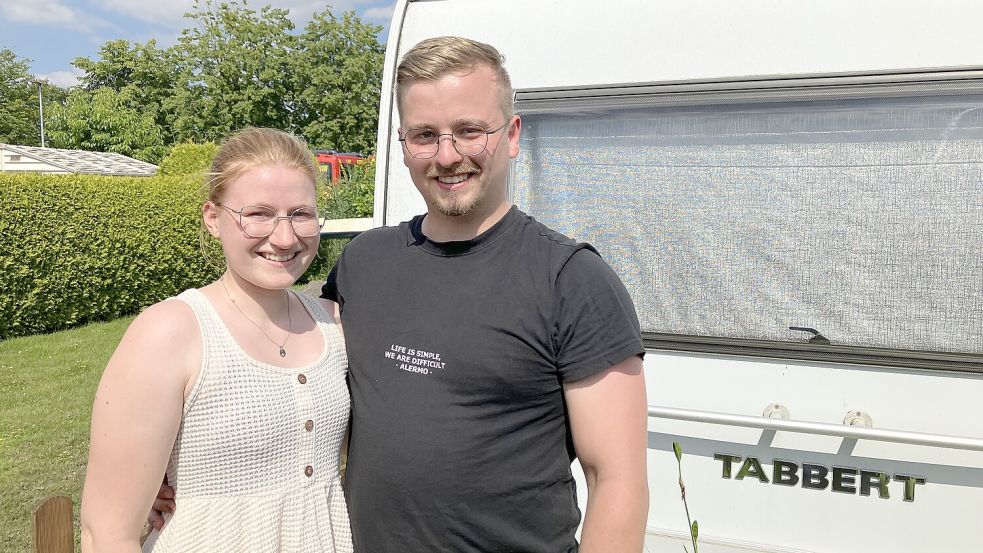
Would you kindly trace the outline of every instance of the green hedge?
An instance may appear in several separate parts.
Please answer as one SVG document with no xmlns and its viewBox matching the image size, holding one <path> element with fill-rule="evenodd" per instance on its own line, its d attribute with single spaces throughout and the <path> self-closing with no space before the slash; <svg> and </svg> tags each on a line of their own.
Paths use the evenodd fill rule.
<svg viewBox="0 0 983 553">
<path fill-rule="evenodd" d="M 0 235 L 4 236 L 0 250 L 0 338 L 48 332 L 95 321 L 109 320 L 131 313 L 189 287 L 201 286 L 217 276 L 219 269 L 204 262 L 196 235 L 200 218 L 200 177 L 170 177 L 134 178 L 69 175 L 0 175 Z"/>
<path fill-rule="evenodd" d="M 374 199 L 374 189 L 376 162 L 373 156 L 355 165 L 346 167 L 342 177 L 337 183 L 326 185 L 326 204 L 328 216 L 332 218 L 352 218 L 371 217 L 373 213 Z"/>
<path fill-rule="evenodd" d="M 374 201 L 375 158 L 371 157 L 365 162 L 346 168 L 341 179 L 337 183 L 319 184 L 319 206 L 328 219 L 372 217 Z M 318 258 L 312 264 L 304 278 L 310 280 L 324 280 L 350 239 L 345 238 L 322 239 Z"/>
<path fill-rule="evenodd" d="M 209 262 L 201 252 L 199 235 L 202 175 L 135 178 L 76 175 L 20 175 L 0 173 L 0 300 L 0 339 L 48 332 L 128 315 L 190 287 L 199 287 L 218 277 L 223 269 L 221 249 L 212 241 Z M 321 184 L 320 200 L 331 218 L 370 216 L 374 164 L 369 164 L 335 186 Z M 322 240 L 319 256 L 299 282 L 324 279 L 347 240 Z"/>
<path fill-rule="evenodd" d="M 158 174 L 162 176 L 193 175 L 202 175 L 208 170 L 218 149 L 216 144 L 210 142 L 204 144 L 182 143 L 172 147 L 160 163 Z"/>
</svg>

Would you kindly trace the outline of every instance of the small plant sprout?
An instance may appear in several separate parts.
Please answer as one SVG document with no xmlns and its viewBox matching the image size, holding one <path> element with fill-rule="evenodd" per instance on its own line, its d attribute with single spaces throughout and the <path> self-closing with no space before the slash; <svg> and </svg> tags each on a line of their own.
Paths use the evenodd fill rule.
<svg viewBox="0 0 983 553">
<path fill-rule="evenodd" d="M 682 448 L 678 442 L 673 441 L 673 450 L 676 458 L 679 477 L 678 482 L 686 514 L 692 545 L 694 549 L 694 553 L 698 553 L 698 522 L 691 519 L 687 503 L 685 485 L 682 477 L 681 468 Z M 689 553 L 687 548 L 683 546 L 684 551 Z"/>
</svg>

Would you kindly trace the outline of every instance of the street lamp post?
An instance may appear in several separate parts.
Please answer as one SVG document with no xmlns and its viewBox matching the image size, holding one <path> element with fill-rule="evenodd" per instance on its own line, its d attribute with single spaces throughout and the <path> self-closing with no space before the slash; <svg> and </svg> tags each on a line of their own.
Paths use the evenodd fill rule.
<svg viewBox="0 0 983 553">
<path fill-rule="evenodd" d="M 43 149 L 45 146 L 44 124 L 43 115 L 43 105 L 42 88 L 42 84 L 40 81 L 36 81 L 38 89 L 39 109 L 40 130 L 41 146 Z"/>
<path fill-rule="evenodd" d="M 45 147 L 44 125 L 43 116 L 43 105 L 42 86 L 42 82 L 36 78 L 32 81 L 38 86 L 39 113 L 40 131 L 41 147 Z M 29 80 L 29 78 L 25 76 L 23 77 L 19 77 L 10 81 L 14 84 L 24 82 Z"/>
</svg>

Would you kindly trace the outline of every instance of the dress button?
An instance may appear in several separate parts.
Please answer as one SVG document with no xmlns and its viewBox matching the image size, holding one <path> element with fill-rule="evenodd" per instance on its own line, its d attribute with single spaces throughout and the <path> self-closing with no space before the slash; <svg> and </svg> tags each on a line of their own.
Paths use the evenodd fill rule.
<svg viewBox="0 0 983 553">
<path fill-rule="evenodd" d="M 305 384 L 307 383 L 307 379 L 305 375 L 303 374 L 298 374 L 298 376 L 297 378 L 300 384 Z"/>
<path fill-rule="evenodd" d="M 313 473 L 313 467 L 309 465 L 305 467 L 304 472 L 306 476 L 311 477 Z"/>
<path fill-rule="evenodd" d="M 304 425 L 304 428 L 308 431 L 312 431 L 314 424 L 313 420 L 307 420 Z"/>
</svg>

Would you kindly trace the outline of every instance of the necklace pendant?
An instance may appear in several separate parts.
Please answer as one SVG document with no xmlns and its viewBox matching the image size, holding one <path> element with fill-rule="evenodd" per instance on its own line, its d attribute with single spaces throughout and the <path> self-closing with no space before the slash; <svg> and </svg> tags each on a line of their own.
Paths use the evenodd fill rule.
<svg viewBox="0 0 983 553">
<path fill-rule="evenodd" d="M 281 346 L 279 350 L 279 353 L 281 357 L 285 357 L 286 356 L 286 352 L 284 348 L 284 347 Z"/>
</svg>

